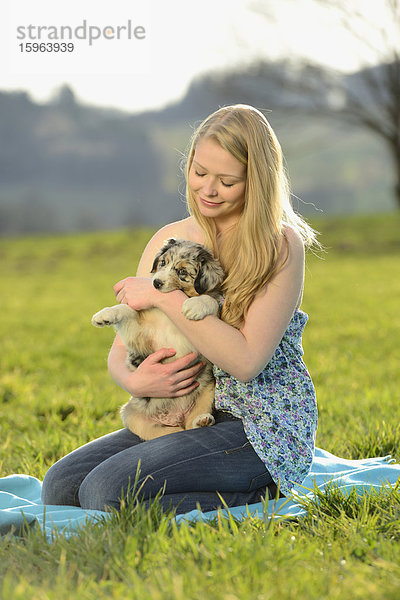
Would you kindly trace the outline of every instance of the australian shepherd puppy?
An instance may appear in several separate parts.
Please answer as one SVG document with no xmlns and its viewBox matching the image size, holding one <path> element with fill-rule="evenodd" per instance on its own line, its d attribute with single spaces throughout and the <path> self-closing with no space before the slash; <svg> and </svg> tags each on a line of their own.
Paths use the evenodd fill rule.
<svg viewBox="0 0 400 600">
<path fill-rule="evenodd" d="M 183 303 L 182 311 L 186 318 L 199 321 L 208 315 L 218 315 L 224 273 L 219 263 L 205 247 L 197 243 L 170 238 L 165 243 L 155 258 L 152 269 L 152 283 L 161 293 L 176 290 L 182 290 L 189 298 Z M 197 377 L 198 387 L 186 395 L 178 398 L 139 398 L 133 397 L 121 408 L 121 415 L 124 426 L 143 439 L 148 440 L 170 433 L 187 429 L 212 425 L 214 421 L 212 414 L 215 384 L 212 372 L 212 364 L 200 354 L 198 360 L 203 361 L 207 364 Z M 114 326 L 127 348 L 127 366 L 134 371 L 144 359 L 152 353 L 164 347 L 174 347 L 177 355 L 163 362 L 169 362 L 196 350 L 166 315 L 157 308 L 135 311 L 124 303 L 115 306 L 104 308 L 93 316 L 92 323 L 97 327 Z"/>
</svg>

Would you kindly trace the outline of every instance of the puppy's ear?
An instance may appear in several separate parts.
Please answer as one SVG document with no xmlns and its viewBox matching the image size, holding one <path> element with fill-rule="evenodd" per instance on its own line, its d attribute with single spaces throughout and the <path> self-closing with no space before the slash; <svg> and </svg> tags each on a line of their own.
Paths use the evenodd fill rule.
<svg viewBox="0 0 400 600">
<path fill-rule="evenodd" d="M 171 238 L 169 239 L 164 241 L 163 247 L 160 250 L 157 254 L 155 258 L 152 266 L 151 273 L 155 273 L 156 272 L 158 263 L 161 256 L 170 248 L 177 243 L 176 239 L 175 238 Z"/>
<path fill-rule="evenodd" d="M 165 251 L 169 249 L 172 246 L 177 244 L 177 240 L 174 238 L 169 238 L 169 239 L 164 241 L 164 244 L 161 250 L 161 251 Z"/>
<path fill-rule="evenodd" d="M 218 261 L 208 252 L 204 252 L 200 258 L 200 264 L 198 273 L 194 283 L 194 290 L 200 295 L 212 291 L 221 286 L 225 275 Z"/>
</svg>

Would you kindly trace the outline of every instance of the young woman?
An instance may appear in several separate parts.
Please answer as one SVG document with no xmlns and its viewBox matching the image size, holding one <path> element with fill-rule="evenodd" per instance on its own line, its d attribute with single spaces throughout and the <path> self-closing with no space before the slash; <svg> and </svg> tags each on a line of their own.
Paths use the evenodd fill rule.
<svg viewBox="0 0 400 600">
<path fill-rule="evenodd" d="M 302 359 L 301 336 L 308 317 L 300 310 L 304 279 L 304 249 L 315 242 L 315 232 L 292 210 L 279 142 L 264 115 L 251 106 L 237 105 L 221 108 L 206 119 L 194 134 L 186 165 L 188 218 L 164 227 L 154 235 L 143 252 L 136 277 L 128 277 L 114 286 L 117 299 L 137 310 L 156 307 L 164 311 L 196 348 L 214 364 L 216 422 L 214 426 L 178 432 L 145 442 L 126 429 L 109 434 L 76 450 L 51 467 L 43 481 L 43 503 L 70 504 L 92 509 L 119 508 L 121 496 L 130 493 L 139 464 L 141 494 L 146 501 L 164 490 L 161 501 L 165 507 L 176 507 L 182 513 L 200 506 L 204 511 L 221 505 L 220 494 L 229 506 L 258 502 L 263 497 L 274 498 L 278 488 L 283 495 L 289 494 L 294 483 L 302 483 L 310 469 L 313 458 L 317 420 L 315 393 L 312 382 Z M 200 321 L 190 321 L 182 315 L 181 308 L 186 296 L 181 290 L 162 294 L 151 285 L 150 274 L 153 259 L 165 239 L 170 237 L 187 239 L 207 245 L 220 260 L 226 272 L 221 318 L 209 316 Z M 173 397 L 185 394 L 196 386 L 196 376 L 204 365 L 192 363 L 196 356 L 192 354 L 165 365 L 163 359 L 174 354 L 174 349 L 165 348 L 151 355 L 133 373 L 125 366 L 126 348 L 117 335 L 109 355 L 109 371 L 117 383 L 133 396 Z"/>
</svg>

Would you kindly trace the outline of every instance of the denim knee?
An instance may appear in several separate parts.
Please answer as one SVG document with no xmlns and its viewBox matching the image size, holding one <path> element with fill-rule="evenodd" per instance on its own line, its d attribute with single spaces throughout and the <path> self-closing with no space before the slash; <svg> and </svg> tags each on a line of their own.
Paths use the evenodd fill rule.
<svg viewBox="0 0 400 600">
<path fill-rule="evenodd" d="M 41 497 L 43 504 L 60 505 L 79 506 L 77 494 L 78 489 L 66 472 L 61 460 L 53 465 L 47 472 L 45 475 L 42 486 Z"/>
<path fill-rule="evenodd" d="M 95 469 L 88 474 L 82 482 L 78 491 L 79 505 L 84 509 L 100 510 L 103 511 L 108 507 L 120 508 L 120 501 L 118 497 L 113 498 L 108 485 L 102 474 L 101 469 Z M 120 489 L 119 497 L 123 493 Z"/>
</svg>

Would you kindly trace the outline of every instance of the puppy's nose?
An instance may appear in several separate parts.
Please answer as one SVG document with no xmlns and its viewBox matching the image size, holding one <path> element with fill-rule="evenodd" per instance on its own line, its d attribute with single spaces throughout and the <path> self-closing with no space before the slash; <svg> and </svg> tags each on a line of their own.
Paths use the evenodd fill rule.
<svg viewBox="0 0 400 600">
<path fill-rule="evenodd" d="M 160 289 L 162 287 L 163 283 L 161 280 L 157 279 L 156 278 L 153 282 L 153 286 L 157 289 Z"/>
</svg>

